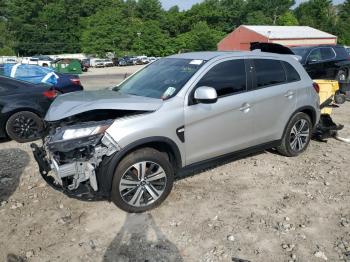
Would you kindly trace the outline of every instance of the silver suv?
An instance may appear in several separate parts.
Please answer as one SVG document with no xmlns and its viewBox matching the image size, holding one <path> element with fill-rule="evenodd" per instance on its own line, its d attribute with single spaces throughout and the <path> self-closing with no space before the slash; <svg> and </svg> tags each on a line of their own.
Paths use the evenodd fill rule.
<svg viewBox="0 0 350 262">
<path fill-rule="evenodd" d="M 253 51 L 255 52 L 205 52 L 180 54 L 161 59 L 145 67 L 111 90 L 72 93 L 59 96 L 51 106 L 45 118 L 48 128 L 42 146 L 32 145 L 35 157 L 39 165 L 41 175 L 52 187 L 63 192 L 69 196 L 89 200 L 100 198 L 112 201 L 123 210 L 130 212 L 142 212 L 155 207 L 165 200 L 172 188 L 174 179 L 182 168 L 230 154 L 246 153 L 259 149 L 275 148 L 284 156 L 296 156 L 307 149 L 314 126 L 319 120 L 319 99 L 312 81 L 299 62 L 290 55 L 282 55 Z"/>
</svg>

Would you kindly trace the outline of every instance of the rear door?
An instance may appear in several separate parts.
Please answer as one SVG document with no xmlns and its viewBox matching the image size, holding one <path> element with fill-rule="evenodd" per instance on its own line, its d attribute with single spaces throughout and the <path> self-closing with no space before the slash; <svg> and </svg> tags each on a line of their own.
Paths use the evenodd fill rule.
<svg viewBox="0 0 350 262">
<path fill-rule="evenodd" d="M 250 60 L 251 66 L 251 71 L 253 82 L 252 88 L 248 91 L 252 96 L 252 108 L 253 122 L 254 144 L 262 144 L 280 139 L 287 121 L 295 110 L 296 104 L 296 95 L 297 89 L 294 81 L 288 81 L 286 72 L 288 64 L 288 69 L 296 70 L 288 63 L 273 59 L 262 59 L 259 58 Z M 298 76 L 294 76 L 297 80 Z"/>
<path fill-rule="evenodd" d="M 251 145 L 252 135 L 252 116 L 250 108 L 250 99 L 247 93 L 247 82 L 245 64 L 245 59 L 236 59 L 217 62 L 207 70 L 189 94 L 189 104 L 185 106 L 185 123 L 186 157 L 186 164 L 190 164 L 200 161 L 216 157 L 227 153 L 243 149 Z M 193 95 L 196 89 L 201 86 L 208 86 L 216 89 L 218 96 L 217 102 L 212 104 L 207 104 L 195 103 L 193 100 Z"/>
</svg>

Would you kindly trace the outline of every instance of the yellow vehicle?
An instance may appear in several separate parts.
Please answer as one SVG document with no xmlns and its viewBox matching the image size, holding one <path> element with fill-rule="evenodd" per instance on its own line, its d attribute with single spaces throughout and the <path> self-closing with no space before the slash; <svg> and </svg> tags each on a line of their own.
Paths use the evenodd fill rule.
<svg viewBox="0 0 350 262">
<path fill-rule="evenodd" d="M 320 121 L 316 128 L 315 135 L 316 138 L 323 141 L 325 138 L 334 137 L 337 135 L 337 131 L 342 129 L 344 125 L 338 125 L 334 123 L 331 117 L 332 111 L 334 107 L 338 107 L 337 104 L 341 104 L 345 102 L 345 98 L 338 96 L 344 96 L 339 93 L 339 85 L 338 81 L 332 80 L 314 80 L 315 84 L 317 85 L 319 90 L 320 102 L 321 116 Z"/>
</svg>

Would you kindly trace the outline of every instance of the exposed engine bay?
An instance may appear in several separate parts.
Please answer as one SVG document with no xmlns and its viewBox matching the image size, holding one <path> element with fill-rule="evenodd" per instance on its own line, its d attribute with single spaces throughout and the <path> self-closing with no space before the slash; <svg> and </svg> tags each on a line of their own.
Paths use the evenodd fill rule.
<svg viewBox="0 0 350 262">
<path fill-rule="evenodd" d="M 104 157 L 112 155 L 120 150 L 119 146 L 108 133 L 104 132 L 114 123 L 115 119 L 138 114 L 145 112 L 138 111 L 96 110 L 77 115 L 54 122 L 47 122 L 47 129 L 45 137 L 43 139 L 43 146 L 40 150 L 44 152 L 45 158 L 50 170 L 54 171 L 54 182 L 65 190 L 73 191 L 79 188 L 82 183 L 88 183 L 94 192 L 99 190 L 96 174 L 96 170 L 102 161 Z M 44 170 L 43 175 L 48 172 Z"/>
</svg>

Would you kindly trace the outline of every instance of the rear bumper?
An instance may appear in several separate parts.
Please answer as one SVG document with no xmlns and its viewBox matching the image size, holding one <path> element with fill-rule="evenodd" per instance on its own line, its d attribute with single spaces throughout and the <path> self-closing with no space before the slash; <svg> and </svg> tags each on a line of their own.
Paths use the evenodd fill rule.
<svg viewBox="0 0 350 262">
<path fill-rule="evenodd" d="M 51 187 L 57 191 L 61 192 L 68 196 L 68 197 L 85 201 L 90 201 L 105 200 L 106 198 L 93 190 L 88 184 L 82 184 L 75 190 L 68 190 L 65 186 L 58 183 L 53 176 L 50 175 L 50 172 L 52 169 L 50 164 L 46 153 L 44 149 L 33 143 L 29 146 L 31 146 L 34 157 L 38 165 L 40 174 L 47 184 Z"/>
</svg>

